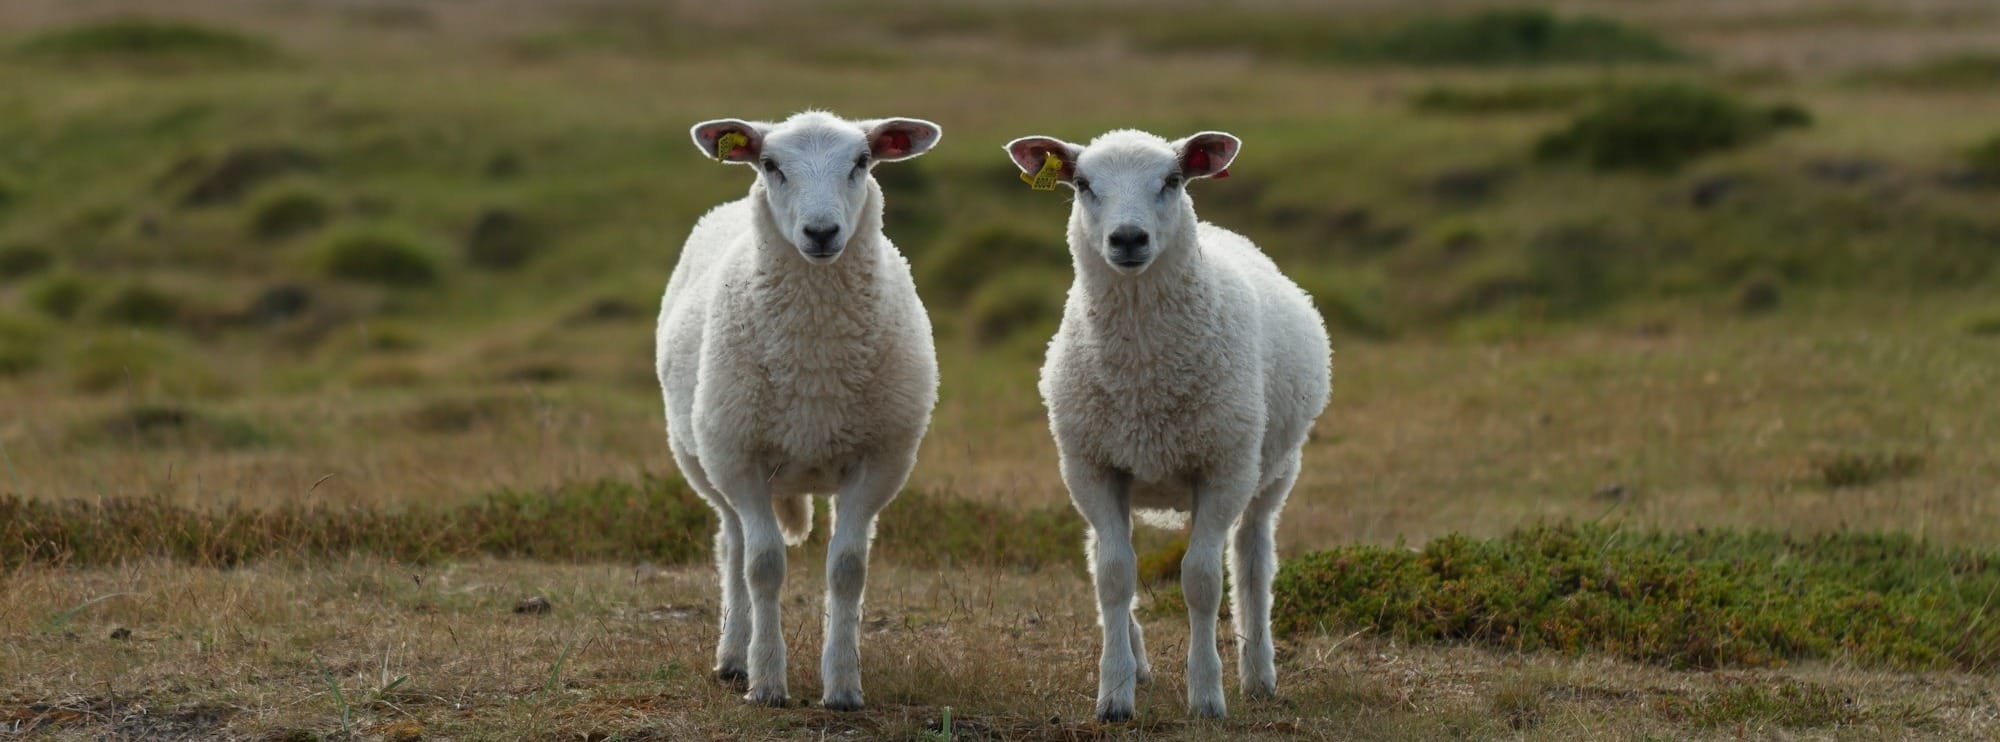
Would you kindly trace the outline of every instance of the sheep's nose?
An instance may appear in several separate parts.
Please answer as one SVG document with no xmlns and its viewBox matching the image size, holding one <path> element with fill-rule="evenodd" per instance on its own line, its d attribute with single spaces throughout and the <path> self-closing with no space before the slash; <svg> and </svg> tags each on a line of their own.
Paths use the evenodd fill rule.
<svg viewBox="0 0 2000 742">
<path fill-rule="evenodd" d="M 840 232 L 840 227 L 836 225 L 815 225 L 803 227 L 804 234 L 813 242 L 813 246 L 822 252 L 836 246 L 835 241 Z"/>
<path fill-rule="evenodd" d="M 1144 230 L 1130 225 L 1117 228 L 1109 235 L 1108 242 L 1116 250 L 1127 253 L 1146 247 L 1149 241 L 1149 236 Z"/>
</svg>

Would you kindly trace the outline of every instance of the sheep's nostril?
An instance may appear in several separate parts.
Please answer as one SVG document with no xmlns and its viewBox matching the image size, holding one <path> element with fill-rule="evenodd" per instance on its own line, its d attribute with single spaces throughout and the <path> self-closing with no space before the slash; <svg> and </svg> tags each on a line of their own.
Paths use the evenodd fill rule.
<svg viewBox="0 0 2000 742">
<path fill-rule="evenodd" d="M 1135 227 L 1125 226 L 1118 228 L 1112 232 L 1108 239 L 1112 247 L 1124 251 L 1130 251 L 1145 247 L 1149 241 L 1149 236 L 1145 231 Z"/>
<path fill-rule="evenodd" d="M 840 231 L 839 226 L 808 226 L 803 228 L 805 235 L 813 242 L 815 246 L 823 249 L 832 246 Z"/>
</svg>

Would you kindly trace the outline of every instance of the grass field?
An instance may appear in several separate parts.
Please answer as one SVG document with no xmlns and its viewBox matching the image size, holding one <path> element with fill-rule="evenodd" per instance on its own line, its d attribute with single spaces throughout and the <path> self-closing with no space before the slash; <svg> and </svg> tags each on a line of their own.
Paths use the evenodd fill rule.
<svg viewBox="0 0 2000 742">
<path fill-rule="evenodd" d="M 198 0 L 174 6 L 22 0 L 0 8 L 0 516 L 0 732 L 64 738 L 641 738 L 833 736 L 901 738 L 1982 737 L 2000 734 L 1999 635 L 1988 625 L 2000 520 L 2000 9 L 1975 0 L 1502 4 L 1252 0 L 1220 11 L 1191 4 L 761 4 Z M 944 386 L 910 492 L 886 513 L 862 640 L 868 711 L 750 710 L 705 675 L 716 628 L 705 514 L 673 476 L 650 359 L 657 298 L 692 220 L 747 187 L 744 173 L 700 158 L 685 127 L 708 117 L 776 118 L 806 107 L 939 121 L 944 142 L 926 158 L 882 167 L 890 234 L 910 257 L 937 329 Z M 1225 128 L 1246 142 L 1231 178 L 1192 189 L 1202 216 L 1252 236 L 1313 295 L 1335 336 L 1334 393 L 1281 528 L 1280 703 L 1233 703 L 1227 722 L 1191 722 L 1180 705 L 1186 627 L 1171 580 L 1156 580 L 1143 600 L 1159 678 L 1130 726 L 1089 723 L 1096 635 L 1077 517 L 1068 509 L 1033 379 L 1068 282 L 1063 198 L 1021 187 L 999 144 L 1031 132 L 1078 140 L 1124 125 L 1170 135 Z M 817 698 L 819 560 L 811 547 L 794 551 L 786 607 L 794 697 Z M 1146 533 L 1141 555 L 1172 574 L 1174 534 Z M 516 602 L 539 594 L 551 610 L 516 614 Z"/>
</svg>

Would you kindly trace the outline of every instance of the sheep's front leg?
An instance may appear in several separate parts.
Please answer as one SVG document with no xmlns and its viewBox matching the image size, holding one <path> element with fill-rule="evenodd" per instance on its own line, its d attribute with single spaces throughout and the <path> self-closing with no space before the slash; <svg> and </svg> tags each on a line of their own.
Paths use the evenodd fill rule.
<svg viewBox="0 0 2000 742">
<path fill-rule="evenodd" d="M 827 550 L 824 642 L 821 665 L 823 687 L 822 706 L 837 711 L 859 710 L 863 704 L 858 638 L 858 632 L 875 517 L 900 491 L 914 462 L 914 449 L 908 455 L 886 460 L 865 460 L 842 489 L 834 506 L 834 528 Z"/>
<path fill-rule="evenodd" d="M 1181 565 L 1181 584 L 1187 607 L 1190 625 L 1187 673 L 1188 703 L 1191 713 L 1199 717 L 1220 718 L 1227 714 L 1221 678 L 1221 661 L 1217 648 L 1216 630 L 1222 595 L 1223 552 L 1233 525 L 1244 508 L 1247 490 L 1230 481 L 1197 488 L 1188 548 Z"/>
<path fill-rule="evenodd" d="M 1243 695 L 1248 698 L 1273 698 L 1276 694 L 1274 648 L 1270 630 L 1271 591 L 1276 563 L 1274 533 L 1278 517 L 1297 475 L 1297 459 L 1295 455 L 1288 472 L 1261 490 L 1240 519 L 1236 529 L 1231 555 L 1233 617 L 1238 641 L 1239 676 Z"/>
<path fill-rule="evenodd" d="M 1129 720 L 1134 714 L 1136 685 L 1140 673 L 1134 643 L 1132 607 L 1136 591 L 1136 559 L 1131 542 L 1128 476 L 1099 467 L 1064 462 L 1063 475 L 1073 501 L 1088 523 L 1091 569 L 1097 594 L 1102 637 L 1096 715 L 1101 722 Z"/>
<path fill-rule="evenodd" d="M 781 707 L 788 703 L 786 676 L 786 653 L 780 615 L 780 593 L 786 574 L 785 544 L 777 521 L 770 490 L 763 478 L 749 475 L 734 477 L 725 488 L 725 494 L 736 513 L 742 530 L 744 579 L 748 588 L 750 608 L 750 637 L 748 645 L 748 693 L 743 697 L 750 703 Z"/>
</svg>

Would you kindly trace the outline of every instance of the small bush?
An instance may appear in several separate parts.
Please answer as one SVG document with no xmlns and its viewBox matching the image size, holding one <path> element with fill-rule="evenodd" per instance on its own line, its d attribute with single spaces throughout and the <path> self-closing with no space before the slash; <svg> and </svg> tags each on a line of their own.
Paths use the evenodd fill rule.
<svg viewBox="0 0 2000 742">
<path fill-rule="evenodd" d="M 240 63 L 266 61 L 279 57 L 275 47 L 263 40 L 236 31 L 208 27 L 184 22 L 133 18 L 98 22 L 45 32 L 24 41 L 18 48 L 24 55 L 70 62 L 86 60 L 164 62 L 225 62 Z"/>
<path fill-rule="evenodd" d="M 1967 334 L 1983 337 L 2000 337 L 2000 309 L 1988 312 L 1972 314 L 1964 318 L 1961 323 L 1962 328 Z"/>
<path fill-rule="evenodd" d="M 104 320 L 138 327 L 162 327 L 172 324 L 179 318 L 183 303 L 179 297 L 146 283 L 129 283 L 116 290 L 96 312 Z"/>
<path fill-rule="evenodd" d="M 1464 17 L 1420 20 L 1364 37 L 1357 36 L 1348 42 L 1346 56 L 1359 60 L 1424 65 L 1552 64 L 1557 63 L 1651 63 L 1681 61 L 1687 56 L 1652 34 L 1611 20 L 1586 16 L 1560 17 L 1545 9 L 1489 10 Z"/>
<path fill-rule="evenodd" d="M 1637 170 L 1670 171 L 1705 155 L 1751 144 L 1768 136 L 1783 123 L 1809 120 L 1809 114 L 1794 106 L 1762 113 L 1721 92 L 1688 84 L 1667 83 L 1638 87 L 1609 96 L 1601 105 L 1575 118 L 1567 128 L 1545 135 L 1537 144 L 1536 155 L 1543 159 L 1578 159 L 1599 170 Z"/>
<path fill-rule="evenodd" d="M 66 272 L 47 275 L 30 287 L 27 293 L 28 302 L 41 311 L 54 318 L 67 320 L 75 318 L 92 293 L 90 284 L 80 276 Z"/>
<path fill-rule="evenodd" d="M 1966 157 L 1967 165 L 1979 176 L 1989 180 L 2000 181 L 2000 134 L 1996 134 L 1968 151 Z"/>
<path fill-rule="evenodd" d="M 328 238 L 320 249 L 320 262 L 326 274 L 335 278 L 394 287 L 416 287 L 434 284 L 440 279 L 442 271 L 434 252 L 416 239 L 402 232 L 379 229 L 343 231 Z"/>
<path fill-rule="evenodd" d="M 1708 530 L 1691 533 L 1638 533 L 1602 526 L 1531 527 L 1491 541 L 1448 535 L 1421 549 L 1354 547 L 1314 553 L 1285 562 L 1274 584 L 1274 629 L 1282 633 L 1371 629 L 1404 642 L 1472 642 L 1516 651 L 1599 652 L 1677 668 L 1774 665 L 1794 660 L 1834 658 L 1907 669 L 1957 669 L 1984 673 L 2000 665 L 2000 629 L 1985 621 L 1987 596 L 2000 590 L 2000 555 L 1928 546 L 1907 535 L 1847 533 L 1805 538 L 1776 533 Z"/>
<path fill-rule="evenodd" d="M 1864 75 L 1862 79 L 1898 86 L 1917 88 L 1992 88 L 2000 85 L 2000 54 L 1962 53 L 1927 60 L 1909 66 L 1872 72 Z"/>
<path fill-rule="evenodd" d="M 11 244 L 0 248 L 0 280 L 15 280 L 39 274 L 50 268 L 54 264 L 53 256 L 46 250 L 37 246 L 22 244 Z"/>
<path fill-rule="evenodd" d="M 316 154 L 295 146 L 279 145 L 249 145 L 234 147 L 212 161 L 208 157 L 199 155 L 185 158 L 176 164 L 167 175 L 168 182 L 192 176 L 181 197 L 182 206 L 201 207 L 236 202 L 264 183 L 290 174 L 318 172 L 326 167 L 324 161 Z"/>
<path fill-rule="evenodd" d="M 68 363 L 70 382 L 77 391 L 93 394 L 122 390 L 138 393 L 160 393 L 174 395 L 195 395 L 212 394 L 222 389 L 222 385 L 197 354 L 164 339 L 136 332 L 108 332 L 95 334 L 71 353 Z"/>
<path fill-rule="evenodd" d="M 41 366 L 50 334 L 45 327 L 27 317 L 0 314 L 0 378 L 19 376 L 33 371 Z"/>
<path fill-rule="evenodd" d="M 142 448 L 165 448 L 244 449 L 264 446 L 273 442 L 273 437 L 246 421 L 203 413 L 178 405 L 141 404 L 110 414 L 75 431 L 73 438 L 80 442 Z"/>
<path fill-rule="evenodd" d="M 276 241 L 313 231 L 325 225 L 331 218 L 333 210 L 326 195 L 320 190 L 302 185 L 293 185 L 261 194 L 251 206 L 249 231 L 257 238 L 266 241 Z"/>
<path fill-rule="evenodd" d="M 1037 235 L 1001 223 L 973 229 L 963 236 L 924 254 L 917 260 L 918 286 L 929 302 L 951 306 L 963 305 L 980 286 L 997 275 L 1017 266 L 1061 267 L 1069 262 L 1068 248 L 1063 234 Z"/>
<path fill-rule="evenodd" d="M 1060 274 L 1043 270 L 1020 270 L 994 277 L 979 288 L 968 303 L 965 312 L 971 334 L 977 343 L 988 346 L 1000 344 L 1030 330 L 1048 330 L 1053 335 L 1053 325 L 1060 317 L 1069 280 Z"/>
<path fill-rule="evenodd" d="M 1926 463 L 1926 456 L 1912 452 L 1877 453 L 1840 452 L 1815 458 L 1811 464 L 1819 479 L 1826 487 L 1835 489 L 1864 486 L 1913 476 L 1921 471 Z"/>
<path fill-rule="evenodd" d="M 466 242 L 466 259 L 473 266 L 495 270 L 506 270 L 519 267 L 541 252 L 545 238 L 542 230 L 517 212 L 505 209 L 492 209 L 481 215 Z"/>
</svg>

